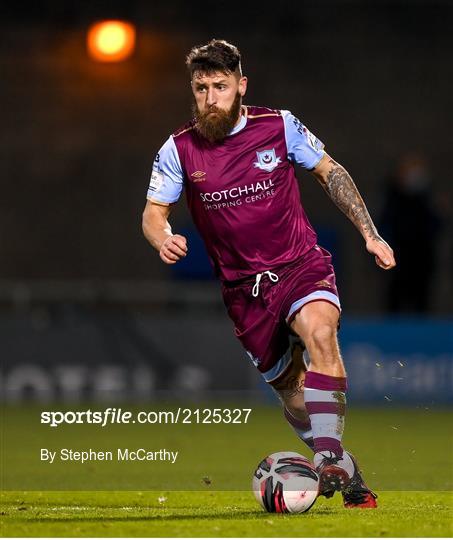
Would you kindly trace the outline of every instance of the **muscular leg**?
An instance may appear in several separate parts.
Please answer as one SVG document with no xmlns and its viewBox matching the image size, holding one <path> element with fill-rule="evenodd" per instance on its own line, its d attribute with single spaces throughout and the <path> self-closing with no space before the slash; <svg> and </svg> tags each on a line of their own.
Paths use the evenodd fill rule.
<svg viewBox="0 0 453 540">
<path fill-rule="evenodd" d="M 304 341 L 310 356 L 310 366 L 309 370 L 318 374 L 341 378 L 345 378 L 345 371 L 340 354 L 336 335 L 339 317 L 339 310 L 329 303 L 320 301 L 307 304 L 297 314 L 291 326 L 293 330 Z M 304 390 L 306 367 L 302 356 L 296 354 L 286 372 L 272 385 L 278 394 L 285 408 L 285 416 L 301 439 L 312 449 L 314 448 L 311 429 L 310 418 L 305 405 Z M 342 453 L 336 439 L 330 442 L 334 444 L 337 452 Z M 343 410 L 341 422 L 344 416 L 344 402 L 339 405 Z M 323 442 L 321 437 L 318 443 Z"/>
<path fill-rule="evenodd" d="M 291 326 L 294 331 L 299 335 L 306 345 L 310 356 L 310 365 L 309 372 L 315 372 L 319 374 L 340 378 L 345 378 L 345 371 L 340 354 L 336 335 L 339 317 L 339 312 L 335 307 L 326 302 L 315 302 L 305 305 L 296 316 Z M 278 394 L 287 411 L 300 422 L 308 423 L 309 417 L 305 404 L 304 391 L 306 372 L 306 366 L 301 354 L 295 354 L 290 365 L 285 373 L 276 381 L 271 384 Z"/>
<path fill-rule="evenodd" d="M 339 312 L 336 307 L 327 302 L 317 301 L 304 306 L 292 322 L 292 329 L 304 340 L 310 356 L 310 366 L 305 378 L 304 402 L 311 422 L 315 454 L 314 462 L 320 472 L 323 484 L 330 489 L 341 489 L 348 484 L 354 473 L 354 466 L 350 457 L 343 449 L 341 442 L 344 429 L 346 375 L 337 340 L 337 331 Z"/>
<path fill-rule="evenodd" d="M 341 441 L 344 428 L 346 377 L 344 366 L 341 358 L 337 338 L 337 331 L 339 316 L 339 310 L 329 302 L 318 301 L 306 304 L 296 316 L 292 323 L 292 329 L 304 340 L 310 356 L 310 367 L 305 378 L 305 402 L 312 426 L 315 452 L 329 451 L 340 457 L 344 456 Z"/>
</svg>

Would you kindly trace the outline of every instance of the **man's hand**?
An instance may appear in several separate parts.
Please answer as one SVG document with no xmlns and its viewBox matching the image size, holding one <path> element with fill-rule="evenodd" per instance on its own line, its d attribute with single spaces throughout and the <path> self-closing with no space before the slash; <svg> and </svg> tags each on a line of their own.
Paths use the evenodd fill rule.
<svg viewBox="0 0 453 540">
<path fill-rule="evenodd" d="M 159 251 L 160 258 L 167 264 L 174 264 L 182 258 L 187 255 L 187 241 L 185 237 L 181 235 L 175 234 L 176 235 L 169 236 L 162 244 Z"/>
<path fill-rule="evenodd" d="M 366 246 L 368 252 L 375 255 L 375 260 L 377 265 L 383 269 L 388 270 L 396 266 L 393 250 L 380 236 L 375 236 L 377 237 L 367 239 Z"/>
<path fill-rule="evenodd" d="M 187 254 L 187 241 L 185 237 L 177 234 L 173 235 L 170 224 L 168 222 L 168 218 L 170 214 L 170 205 L 156 202 L 148 199 L 145 209 L 143 213 L 142 226 L 145 237 L 158 252 L 163 262 L 167 264 L 174 264 Z"/>
</svg>

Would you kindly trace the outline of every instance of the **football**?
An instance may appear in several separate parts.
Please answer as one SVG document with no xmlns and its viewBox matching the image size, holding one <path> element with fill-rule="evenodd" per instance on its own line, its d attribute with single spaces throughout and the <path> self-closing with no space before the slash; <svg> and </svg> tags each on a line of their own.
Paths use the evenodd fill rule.
<svg viewBox="0 0 453 540">
<path fill-rule="evenodd" d="M 261 461 L 256 470 L 253 477 L 253 491 L 256 499 L 261 506 L 269 512 L 284 513 L 302 513 L 308 511 L 313 505 L 318 495 L 319 489 L 319 477 L 313 464 L 306 457 L 294 452 L 278 452 L 270 455 Z"/>
</svg>

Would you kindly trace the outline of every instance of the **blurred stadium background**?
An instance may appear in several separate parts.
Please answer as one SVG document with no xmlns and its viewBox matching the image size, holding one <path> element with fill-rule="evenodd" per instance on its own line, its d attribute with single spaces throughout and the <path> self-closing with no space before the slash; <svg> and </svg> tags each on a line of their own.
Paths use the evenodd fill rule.
<svg viewBox="0 0 453 540">
<path fill-rule="evenodd" d="M 250 2 L 216 4 L 208 8 L 177 0 L 171 2 L 117 1 L 86 3 L 48 0 L 23 9 L 10 3 L 2 8 L 1 73 L 0 97 L 4 106 L 1 131 L 0 263 L 0 319 L 1 395 L 7 403 L 109 401 L 147 401 L 175 395 L 195 400 L 234 396 L 260 401 L 273 400 L 236 341 L 202 245 L 190 221 L 183 198 L 173 211 L 173 229 L 189 237 L 190 256 L 176 267 L 165 267 L 141 234 L 141 217 L 153 158 L 168 135 L 189 118 L 191 96 L 183 59 L 190 48 L 214 37 L 235 42 L 243 54 L 243 68 L 250 80 L 246 103 L 292 110 L 326 144 L 327 150 L 351 172 L 384 236 L 393 244 L 400 265 L 391 276 L 377 269 L 353 226 L 340 214 L 309 174 L 299 170 L 303 203 L 319 235 L 320 244 L 333 251 L 344 312 L 340 337 L 351 382 L 350 403 L 407 404 L 415 407 L 451 404 L 453 373 L 453 276 L 452 175 L 449 159 L 453 143 L 451 112 L 453 102 L 452 43 L 453 3 L 446 1 L 282 1 L 273 6 Z M 103 19 L 121 19 L 135 25 L 137 41 L 133 55 L 120 63 L 103 63 L 92 60 L 85 49 L 89 25 Z"/>
</svg>

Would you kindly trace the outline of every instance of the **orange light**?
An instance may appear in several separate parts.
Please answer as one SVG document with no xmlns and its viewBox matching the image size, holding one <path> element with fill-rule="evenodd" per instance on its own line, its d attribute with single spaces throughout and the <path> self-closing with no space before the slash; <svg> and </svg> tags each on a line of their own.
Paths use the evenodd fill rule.
<svg viewBox="0 0 453 540">
<path fill-rule="evenodd" d="M 118 62 L 124 60 L 130 56 L 134 51 L 136 34 L 134 26 L 132 24 L 117 20 L 109 20 L 94 24 L 89 29 L 87 37 L 87 46 L 89 54 L 94 60 L 104 62 Z"/>
</svg>

